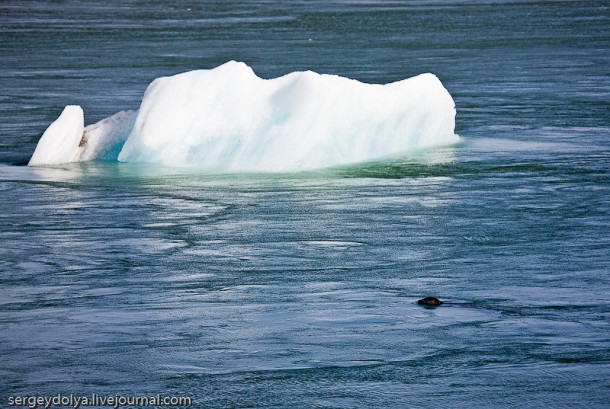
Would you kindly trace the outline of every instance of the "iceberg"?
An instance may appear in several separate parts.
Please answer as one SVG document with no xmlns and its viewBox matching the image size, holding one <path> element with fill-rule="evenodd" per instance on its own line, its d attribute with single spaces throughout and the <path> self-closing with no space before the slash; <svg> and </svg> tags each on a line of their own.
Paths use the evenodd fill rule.
<svg viewBox="0 0 610 409">
<path fill-rule="evenodd" d="M 93 160 L 115 160 L 123 162 L 142 162 L 181 167 L 188 166 L 219 172 L 243 171 L 286 172 L 315 169 L 375 160 L 433 146 L 454 144 L 460 139 L 454 132 L 456 111 L 453 98 L 434 74 L 425 74 L 389 84 L 369 84 L 334 75 L 320 74 L 311 71 L 295 72 L 273 79 L 260 79 L 246 63 L 231 61 L 213 69 L 191 71 L 155 80 L 147 87 L 138 111 L 122 111 L 95 124 L 84 127 L 84 111 L 78 106 L 68 105 L 57 120 L 50 125 L 41 138 L 29 163 L 33 166 Z"/>
</svg>

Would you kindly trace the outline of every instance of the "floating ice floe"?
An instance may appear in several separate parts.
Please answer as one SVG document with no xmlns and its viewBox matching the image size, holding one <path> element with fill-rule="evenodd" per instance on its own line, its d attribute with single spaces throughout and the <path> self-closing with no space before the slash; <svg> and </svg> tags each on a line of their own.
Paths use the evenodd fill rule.
<svg viewBox="0 0 610 409">
<path fill-rule="evenodd" d="M 154 163 L 170 166 L 192 166 L 211 171 L 262 171 L 277 172 L 307 170 L 368 161 L 406 153 L 419 149 L 456 143 L 460 138 L 454 133 L 456 111 L 453 99 L 436 76 L 427 74 L 384 85 L 368 84 L 334 75 L 319 74 L 309 71 L 291 73 L 275 79 L 260 79 L 247 64 L 231 61 L 213 69 L 192 71 L 154 80 L 146 90 L 139 110 L 120 112 L 95 124 L 85 127 L 83 110 L 78 106 L 68 105 L 57 120 L 52 123 L 40 139 L 29 165 L 49 165 L 98 159 Z"/>
</svg>

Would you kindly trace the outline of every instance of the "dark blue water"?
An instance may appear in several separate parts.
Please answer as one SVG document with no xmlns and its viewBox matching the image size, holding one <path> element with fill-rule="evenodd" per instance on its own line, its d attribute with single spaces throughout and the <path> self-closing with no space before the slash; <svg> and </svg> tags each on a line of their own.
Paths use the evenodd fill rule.
<svg viewBox="0 0 610 409">
<path fill-rule="evenodd" d="M 177 2 L 109 1 L 95 5 L 85 2 L 3 1 L 0 8 L 0 400 L 16 395 L 101 394 L 192 396 L 196 407 L 503 407 L 607 407 L 610 397 L 610 110 L 610 2 L 560 2 L 439 1 L 429 2 Z M 464 139 L 458 146 L 434 149 L 394 160 L 298 174 L 209 175 L 168 168 L 101 162 L 42 168 L 24 167 L 42 133 L 67 104 L 82 104 L 89 124 L 123 109 L 137 108 L 147 84 L 156 77 L 199 68 L 211 68 L 232 59 L 245 61 L 265 79 L 305 68 L 381 84 L 425 72 L 436 73 L 453 96 L 457 106 L 456 131 Z M 415 302 L 426 295 L 447 300 L 447 305 L 428 310 Z"/>
</svg>

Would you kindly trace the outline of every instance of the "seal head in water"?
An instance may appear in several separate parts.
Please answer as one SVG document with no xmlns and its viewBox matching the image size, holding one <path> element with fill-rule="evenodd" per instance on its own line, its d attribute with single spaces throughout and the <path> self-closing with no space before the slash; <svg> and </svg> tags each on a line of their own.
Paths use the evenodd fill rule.
<svg viewBox="0 0 610 409">
<path fill-rule="evenodd" d="M 433 306 L 438 306 L 442 304 L 442 301 L 434 297 L 427 297 L 417 301 L 417 302 L 420 305 Z"/>
</svg>

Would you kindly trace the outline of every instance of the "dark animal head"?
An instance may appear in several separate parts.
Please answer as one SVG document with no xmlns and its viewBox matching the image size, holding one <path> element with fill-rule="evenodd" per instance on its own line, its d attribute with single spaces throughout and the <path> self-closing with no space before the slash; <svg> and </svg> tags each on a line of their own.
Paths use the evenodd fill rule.
<svg viewBox="0 0 610 409">
<path fill-rule="evenodd" d="M 433 306 L 438 306 L 442 304 L 442 301 L 434 297 L 427 297 L 422 299 L 421 299 L 416 302 L 420 305 Z"/>
</svg>

